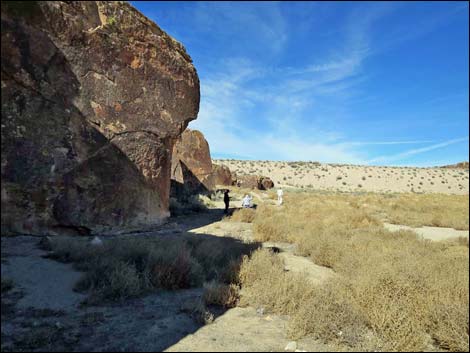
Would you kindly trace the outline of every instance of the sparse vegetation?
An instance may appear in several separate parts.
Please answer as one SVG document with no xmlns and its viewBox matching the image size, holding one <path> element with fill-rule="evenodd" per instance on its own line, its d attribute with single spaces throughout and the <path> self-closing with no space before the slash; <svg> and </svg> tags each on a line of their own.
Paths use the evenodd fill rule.
<svg viewBox="0 0 470 353">
<path fill-rule="evenodd" d="M 207 196 L 201 195 L 191 195 L 179 199 L 172 197 L 170 199 L 170 213 L 174 216 L 178 216 L 192 213 L 197 212 L 202 212 L 207 211 L 208 207 L 213 207 L 213 203 Z"/>
<path fill-rule="evenodd" d="M 101 246 L 91 246 L 85 239 L 64 237 L 56 237 L 51 240 L 52 257 L 60 261 L 74 263 L 76 268 L 86 273 L 76 285 L 76 290 L 89 292 L 89 302 L 93 303 L 103 301 L 116 301 L 137 296 L 160 289 L 171 290 L 202 286 L 203 282 L 215 281 L 230 284 L 236 276 L 237 266 L 243 254 L 248 254 L 256 248 L 257 244 L 244 244 L 240 242 L 223 238 L 208 238 L 201 236 L 173 239 L 150 238 L 136 239 L 115 239 L 107 241 Z"/>
<path fill-rule="evenodd" d="M 376 211 L 389 201 L 387 197 L 372 195 L 358 196 L 289 194 L 290 200 L 281 212 L 276 207 L 260 206 L 254 221 L 254 236 L 261 241 L 285 241 L 298 244 L 298 254 L 310 257 L 315 263 L 332 268 L 339 275 L 325 285 L 318 287 L 308 282 L 306 278 L 284 271 L 284 267 L 278 256 L 259 250 L 250 259 L 245 258 L 241 268 L 240 277 L 243 289 L 241 299 L 242 304 L 254 303 L 262 305 L 277 313 L 290 315 L 290 333 L 293 338 L 308 335 L 330 342 L 343 343 L 360 350 L 427 350 L 433 339 L 440 348 L 456 351 L 468 351 L 469 299 L 468 246 L 464 243 L 431 243 L 420 239 L 412 232 L 388 232 L 382 227 Z M 441 207 L 437 203 L 428 208 L 428 195 L 407 195 L 430 217 L 452 205 L 451 199 L 440 199 Z M 412 221 L 414 209 L 406 203 L 400 213 L 411 215 Z M 465 197 L 455 202 L 465 211 Z M 387 212 L 399 209 L 387 206 L 380 209 Z M 400 200 L 391 194 L 392 202 Z"/>
<path fill-rule="evenodd" d="M 241 222 L 245 222 L 249 223 L 253 222 L 256 213 L 255 209 L 249 208 L 240 208 L 242 209 L 235 210 L 232 215 L 227 219 L 231 221 Z"/>
</svg>

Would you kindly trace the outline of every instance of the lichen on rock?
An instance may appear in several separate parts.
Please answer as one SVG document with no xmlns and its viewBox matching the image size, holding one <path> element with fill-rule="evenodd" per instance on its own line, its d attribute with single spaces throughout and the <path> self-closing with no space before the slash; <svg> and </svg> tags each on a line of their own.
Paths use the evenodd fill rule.
<svg viewBox="0 0 470 353">
<path fill-rule="evenodd" d="M 126 2 L 80 2 L 39 1 L 26 8 L 1 5 L 2 53 L 1 201 L 2 233 L 52 234 L 65 232 L 83 234 L 112 232 L 159 224 L 168 214 L 171 156 L 174 142 L 198 113 L 200 96 L 198 76 L 190 58 L 183 46 Z"/>
</svg>

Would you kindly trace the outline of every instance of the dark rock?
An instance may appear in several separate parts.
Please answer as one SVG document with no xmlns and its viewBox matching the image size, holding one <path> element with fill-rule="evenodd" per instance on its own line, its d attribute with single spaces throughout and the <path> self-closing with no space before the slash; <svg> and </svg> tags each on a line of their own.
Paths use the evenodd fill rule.
<svg viewBox="0 0 470 353">
<path fill-rule="evenodd" d="M 259 179 L 259 183 L 258 188 L 261 190 L 266 190 L 270 189 L 274 187 L 274 183 L 270 178 L 266 177 L 262 177 Z"/>
<path fill-rule="evenodd" d="M 231 171 L 230 170 L 227 166 L 223 165 L 219 165 L 213 164 L 212 172 L 213 176 L 213 180 L 215 185 L 220 185 L 229 186 L 233 185 L 236 180 L 232 175 Z"/>
<path fill-rule="evenodd" d="M 191 194 L 200 193 L 204 193 L 213 189 L 215 185 L 212 170 L 212 163 L 209 146 L 202 133 L 196 130 L 192 130 L 186 129 L 175 143 L 173 150 L 171 168 L 172 190 L 172 195 L 178 196 L 182 193 Z"/>
<path fill-rule="evenodd" d="M 182 46 L 126 2 L 71 2 L 45 1 L 27 5 L 16 2 L 2 7 L 1 29 L 2 91 L 1 164 L 1 213 L 2 233 L 56 234 L 66 232 L 76 234 L 100 233 L 158 224 L 168 215 L 171 155 L 174 143 L 190 121 L 196 118 L 199 107 L 199 80 L 190 58 Z"/>
<path fill-rule="evenodd" d="M 253 189 L 266 190 L 270 189 L 274 187 L 274 182 L 270 179 L 271 178 L 254 175 L 240 175 L 242 176 L 237 176 L 236 181 L 236 185 L 243 188 L 249 188 Z"/>
</svg>

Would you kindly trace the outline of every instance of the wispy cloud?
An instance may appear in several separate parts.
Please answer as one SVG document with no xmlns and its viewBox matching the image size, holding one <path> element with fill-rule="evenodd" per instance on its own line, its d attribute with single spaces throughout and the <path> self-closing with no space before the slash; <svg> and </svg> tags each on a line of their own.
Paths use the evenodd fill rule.
<svg viewBox="0 0 470 353">
<path fill-rule="evenodd" d="M 447 14 L 437 19 L 432 18 L 429 25 L 400 40 L 391 40 L 385 44 L 377 43 L 377 38 L 387 38 L 387 33 L 378 35 L 375 26 L 402 6 L 394 3 L 363 3 L 348 15 L 327 55 L 319 55 L 310 63 L 293 67 L 280 65 L 277 60 L 289 43 L 289 27 L 278 5 L 257 7 L 254 12 L 238 13 L 229 12 L 225 6 L 201 5 L 195 17 L 197 22 L 213 35 L 218 33 L 230 39 L 231 31 L 248 28 L 250 33 L 257 32 L 256 39 L 270 58 L 267 62 L 259 58 L 246 56 L 214 59 L 211 69 L 206 69 L 201 77 L 201 107 L 198 119 L 190 124 L 190 128 L 195 128 L 204 132 L 214 155 L 254 159 L 317 160 L 322 162 L 365 163 L 384 163 L 404 160 L 412 156 L 459 143 L 463 139 L 454 139 L 437 144 L 435 139 L 401 139 L 397 136 L 390 136 L 390 140 L 376 141 L 348 141 L 347 131 L 340 123 L 349 113 L 349 104 L 354 101 L 364 103 L 373 99 L 379 104 L 381 98 L 364 95 L 360 88 L 369 78 L 366 68 L 367 61 L 373 56 L 393 46 L 423 35 L 450 19 Z M 372 158 L 365 146 L 419 145 L 428 143 L 432 145 L 399 153 Z M 270 9 L 269 14 L 262 14 L 257 10 Z M 399 26 L 394 28 L 394 33 L 402 33 Z"/>
<path fill-rule="evenodd" d="M 374 145 L 394 145 L 415 144 L 419 144 L 435 142 L 432 140 L 413 140 L 411 141 L 366 141 L 350 142 L 346 143 L 351 146 L 355 146 Z"/>
<path fill-rule="evenodd" d="M 367 161 L 368 164 L 379 163 L 387 163 L 404 160 L 405 159 L 412 156 L 443 148 L 455 144 L 469 141 L 469 137 L 465 137 L 463 138 L 459 138 L 453 139 L 439 143 L 420 148 L 407 150 L 407 151 L 395 154 L 374 158 Z"/>
</svg>

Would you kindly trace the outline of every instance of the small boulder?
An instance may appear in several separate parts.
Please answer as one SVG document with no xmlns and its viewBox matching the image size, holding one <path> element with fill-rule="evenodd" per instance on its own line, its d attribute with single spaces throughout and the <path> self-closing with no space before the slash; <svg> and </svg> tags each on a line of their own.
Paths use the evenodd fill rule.
<svg viewBox="0 0 470 353">
<path fill-rule="evenodd" d="M 262 190 L 266 190 L 270 189 L 274 187 L 274 182 L 268 177 L 261 177 L 259 183 L 259 189 Z"/>
</svg>

